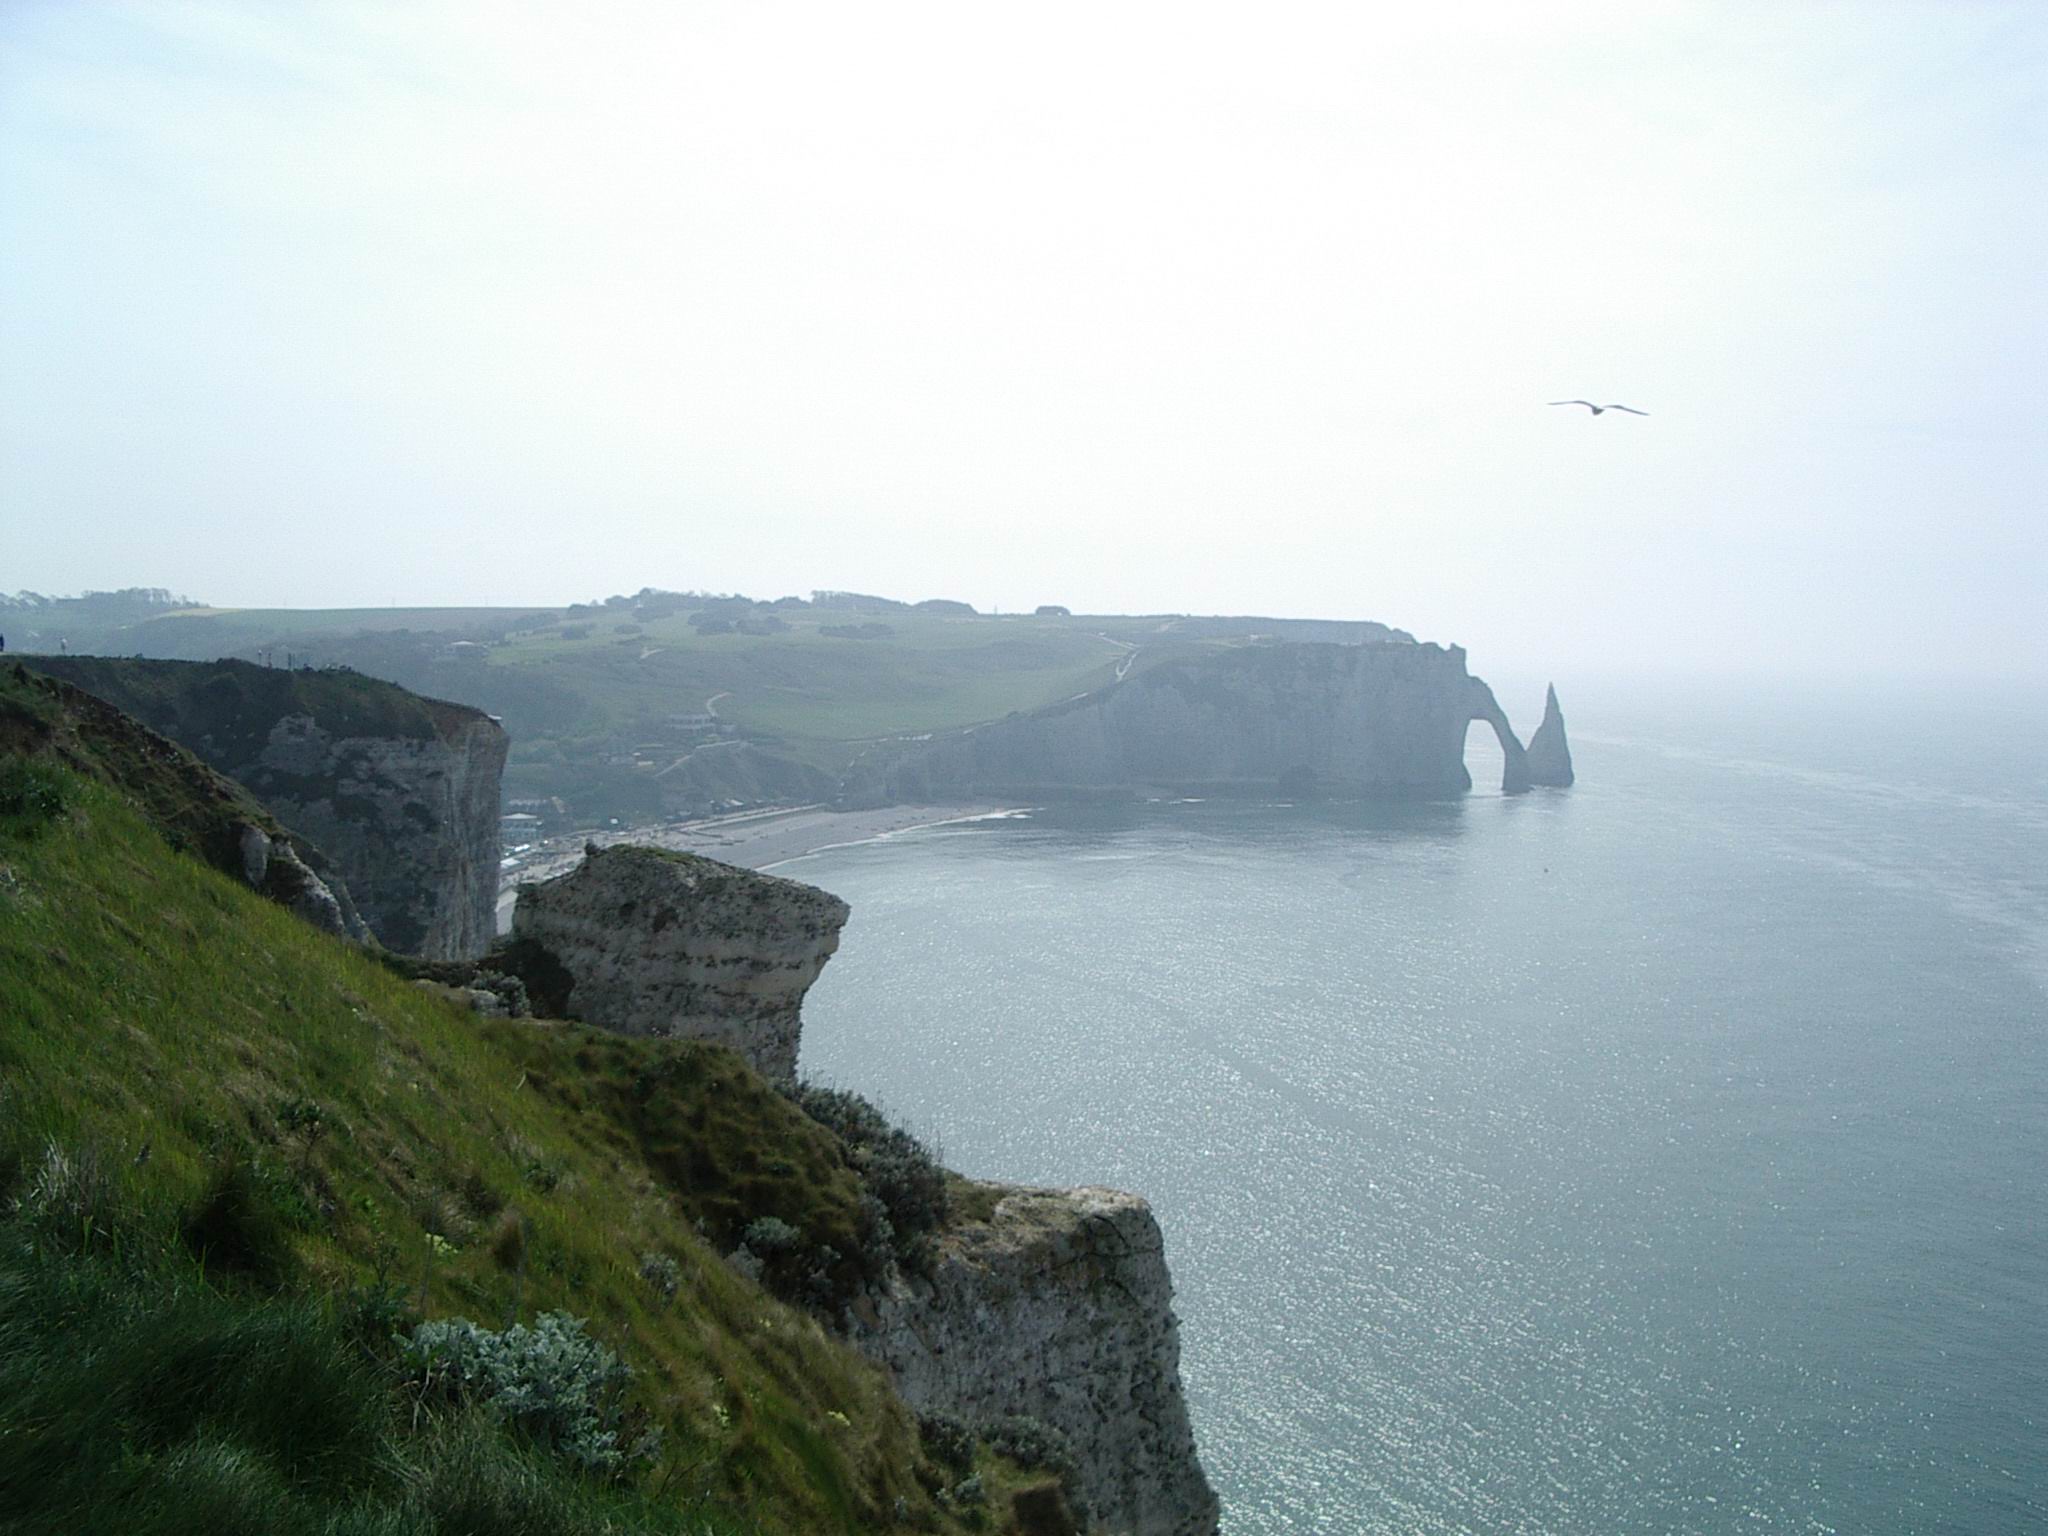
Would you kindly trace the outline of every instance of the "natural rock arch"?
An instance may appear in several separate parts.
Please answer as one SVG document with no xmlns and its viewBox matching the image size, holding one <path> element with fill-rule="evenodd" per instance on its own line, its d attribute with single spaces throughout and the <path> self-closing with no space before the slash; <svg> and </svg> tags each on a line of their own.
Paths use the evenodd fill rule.
<svg viewBox="0 0 2048 1536">
<path fill-rule="evenodd" d="M 1502 792 L 1509 794 L 1523 793 L 1533 787 L 1525 751 L 1487 684 L 1476 677 L 1470 679 L 1471 709 L 1468 721 L 1483 721 L 1492 727 L 1502 749 L 1503 765 Z"/>
</svg>

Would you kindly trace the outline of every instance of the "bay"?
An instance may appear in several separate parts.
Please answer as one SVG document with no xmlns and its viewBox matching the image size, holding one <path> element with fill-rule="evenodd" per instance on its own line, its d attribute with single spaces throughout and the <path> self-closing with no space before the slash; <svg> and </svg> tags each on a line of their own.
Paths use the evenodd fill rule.
<svg viewBox="0 0 2048 1536">
<path fill-rule="evenodd" d="M 1404 805 L 1195 802 L 1042 809 L 834 850 L 781 868 L 852 902 L 844 944 L 807 1001 L 803 1071 L 878 1100 L 968 1174 L 1045 1184 L 1105 1183 L 1145 1193 L 1166 1229 L 1195 1432 L 1232 1532 L 2020 1532 L 2048 1520 L 2048 730 L 2010 699 L 1696 690 L 1686 697 L 1614 686 L 1571 701 L 1577 788 Z"/>
</svg>

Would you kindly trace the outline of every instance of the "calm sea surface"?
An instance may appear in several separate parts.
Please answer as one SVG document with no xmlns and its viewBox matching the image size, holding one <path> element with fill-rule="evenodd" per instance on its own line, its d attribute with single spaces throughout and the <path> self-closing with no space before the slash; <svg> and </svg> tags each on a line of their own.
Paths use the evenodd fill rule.
<svg viewBox="0 0 2048 1536">
<path fill-rule="evenodd" d="M 844 945 L 807 1002 L 803 1070 L 877 1099 L 970 1174 L 1043 1183 L 1108 1183 L 1146 1193 L 1167 1232 L 1195 1430 L 1231 1532 L 2032 1532 L 2048 1528 L 2048 715 L 2047 700 L 1695 698 L 1659 705 L 1582 687 L 1566 694 L 1581 782 L 1573 791 L 1380 808 L 1209 803 L 1047 810 L 830 852 L 782 868 L 852 901 Z M 1473 735 L 1474 778 L 1498 772 Z"/>
</svg>

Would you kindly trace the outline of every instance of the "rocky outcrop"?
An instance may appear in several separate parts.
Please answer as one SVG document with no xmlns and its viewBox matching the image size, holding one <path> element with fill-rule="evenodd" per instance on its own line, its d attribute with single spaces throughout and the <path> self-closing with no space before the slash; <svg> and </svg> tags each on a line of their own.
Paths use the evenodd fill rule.
<svg viewBox="0 0 2048 1536">
<path fill-rule="evenodd" d="M 500 780 L 509 747 L 505 731 L 489 716 L 347 671 L 294 671 L 233 661 L 189 662 L 91 657 L 38 657 L 37 668 L 64 678 L 140 719 L 248 788 L 280 821 L 321 849 L 344 880 L 375 937 L 392 949 L 436 959 L 466 959 L 482 953 L 494 939 L 499 855 Z"/>
<path fill-rule="evenodd" d="M 1506 758 L 1503 788 L 1511 792 L 1529 788 L 1522 748 L 1487 685 L 1468 674 L 1462 648 L 1410 643 L 1333 644 L 1284 642 L 1240 645 L 1134 670 L 1126 679 L 1060 704 L 958 732 L 908 750 L 891 765 L 866 768 L 844 788 L 847 800 L 920 801 L 979 796 L 1042 797 L 1148 789 L 1176 792 L 1269 792 L 1279 786 L 1339 795 L 1441 795 L 1471 788 L 1463 757 L 1467 726 L 1482 718 L 1497 732 Z"/>
<path fill-rule="evenodd" d="M 360 942 L 368 937 L 368 930 L 339 880 L 331 884 L 312 869 L 283 828 L 246 822 L 236 827 L 235 840 L 243 876 L 251 887 L 282 905 L 317 929 Z"/>
<path fill-rule="evenodd" d="M 793 1081 L 799 1045 L 801 1001 L 837 945 L 849 909 L 843 901 L 813 887 L 679 852 L 624 845 L 590 849 L 575 870 L 550 881 L 521 887 L 515 909 L 509 958 L 534 996 L 535 1008 L 625 1033 L 693 1038 L 733 1047 L 771 1081 Z"/>
<path fill-rule="evenodd" d="M 899 1278 L 886 1293 L 854 1308 L 851 1340 L 890 1371 L 900 1394 L 915 1410 L 945 1412 L 977 1426 L 1014 1414 L 1036 1418 L 1064 1432 L 1074 1450 L 1089 1528 L 1140 1536 L 1208 1536 L 1218 1528 L 1218 1503 L 1198 1461 L 1178 1373 L 1178 1337 L 1161 1232 L 1147 1204 L 1135 1195 L 1099 1188 L 1059 1190 L 983 1186 L 996 1199 L 987 1220 L 965 1222 L 942 1238 L 928 1278 Z"/>
<path fill-rule="evenodd" d="M 1540 725 L 1530 739 L 1526 755 L 1530 783 L 1538 786 L 1569 787 L 1574 783 L 1574 773 L 1565 728 L 1554 685 L 1547 688 L 1545 710 Z"/>
</svg>

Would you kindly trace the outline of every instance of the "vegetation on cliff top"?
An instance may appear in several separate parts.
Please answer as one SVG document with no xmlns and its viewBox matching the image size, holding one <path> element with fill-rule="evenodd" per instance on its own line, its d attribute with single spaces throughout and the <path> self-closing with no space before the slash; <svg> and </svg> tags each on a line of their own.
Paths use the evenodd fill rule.
<svg viewBox="0 0 2048 1536">
<path fill-rule="evenodd" d="M 418 695 L 391 683 L 343 668 L 293 669 L 230 659 L 205 662 L 77 655 L 35 658 L 35 669 L 73 683 L 164 734 L 192 743 L 206 741 L 209 760 L 234 764 L 252 761 L 261 753 L 276 723 L 289 715 L 309 716 L 331 736 L 425 740 L 449 736 L 476 717 L 473 709 Z"/>
</svg>

